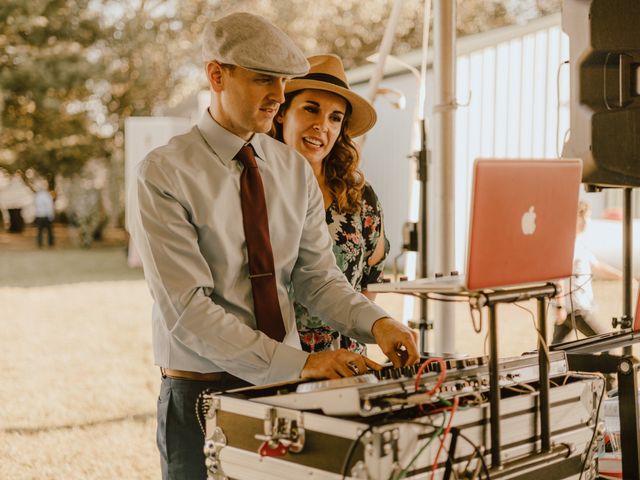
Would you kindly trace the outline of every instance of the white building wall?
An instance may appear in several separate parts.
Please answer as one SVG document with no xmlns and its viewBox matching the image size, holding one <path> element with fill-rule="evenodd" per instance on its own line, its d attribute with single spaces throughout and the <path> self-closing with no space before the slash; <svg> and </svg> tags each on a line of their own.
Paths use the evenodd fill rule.
<svg viewBox="0 0 640 480">
<path fill-rule="evenodd" d="M 192 125 L 188 118 L 176 117 L 130 117 L 125 120 L 125 195 L 127 199 L 130 193 L 131 183 L 135 177 L 137 165 L 155 148 L 166 145 L 172 137 L 187 132 Z M 128 262 L 130 267 L 140 267 L 141 263 L 132 241 L 130 239 L 128 253 Z M 127 220 L 128 215 L 127 208 L 128 200 L 125 204 L 125 225 L 129 226 Z"/>
<path fill-rule="evenodd" d="M 361 167 L 367 180 L 371 184 L 378 195 L 384 211 L 385 234 L 391 245 L 391 251 L 387 264 L 392 266 L 393 258 L 401 252 L 402 238 L 402 226 L 407 220 L 417 221 L 417 212 L 410 212 L 410 200 L 412 192 L 412 185 L 417 175 L 416 162 L 407 157 L 419 148 L 419 144 L 414 144 L 414 122 L 415 106 L 418 100 L 418 83 L 414 75 L 403 75 L 385 79 L 384 84 L 405 94 L 407 107 L 403 110 L 396 109 L 384 98 L 378 98 L 375 103 L 379 121 L 367 135 L 364 144 Z M 367 84 L 355 85 L 353 89 L 365 97 Z"/>
</svg>

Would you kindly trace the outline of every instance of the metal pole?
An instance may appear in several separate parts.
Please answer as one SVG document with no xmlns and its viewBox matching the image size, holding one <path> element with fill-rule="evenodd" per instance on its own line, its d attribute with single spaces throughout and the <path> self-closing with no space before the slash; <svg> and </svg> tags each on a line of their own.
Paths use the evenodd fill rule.
<svg viewBox="0 0 640 480">
<path fill-rule="evenodd" d="M 632 229 L 632 188 L 623 188 L 624 195 L 623 214 L 624 219 L 623 226 L 623 318 L 630 319 L 633 314 L 632 310 L 632 238 L 633 234 Z M 632 356 L 632 346 L 623 347 L 623 356 Z"/>
<path fill-rule="evenodd" d="M 420 75 L 420 83 L 418 95 L 418 117 L 420 136 L 420 151 L 418 155 L 418 176 L 420 183 L 420 199 L 418 239 L 419 271 L 420 276 L 424 278 L 429 277 L 428 264 L 428 252 L 429 192 L 428 188 L 429 174 L 429 158 L 427 124 L 425 113 L 426 91 L 426 79 L 431 8 L 431 0 L 425 0 L 423 19 L 422 55 Z M 420 315 L 419 324 L 421 353 L 425 354 L 429 351 L 428 339 L 429 321 L 428 302 L 426 296 L 420 299 Z"/>
<path fill-rule="evenodd" d="M 541 428 L 541 451 L 544 453 L 551 451 L 550 432 L 550 407 L 549 400 L 550 396 L 549 387 L 549 363 L 546 352 L 546 343 L 547 339 L 546 328 L 546 300 L 544 296 L 538 299 L 538 325 L 540 336 L 538 341 L 539 363 L 539 375 L 540 389 L 539 404 Z"/>
<path fill-rule="evenodd" d="M 427 87 L 426 82 L 428 62 L 428 55 L 429 35 L 430 31 L 432 3 L 431 0 L 425 0 L 423 15 L 423 30 L 421 64 L 420 72 L 419 73 L 420 83 L 418 95 L 418 120 L 422 122 L 421 130 L 427 131 L 425 108 Z"/>
<path fill-rule="evenodd" d="M 435 227 L 436 235 L 429 238 L 436 238 L 435 249 L 436 271 L 448 274 L 455 270 L 455 233 L 454 229 L 455 201 L 454 179 L 456 86 L 455 75 L 456 55 L 455 51 L 456 33 L 456 2 L 449 0 L 435 0 L 434 5 L 434 64 L 435 82 L 434 117 L 436 128 L 434 151 L 434 162 L 438 176 L 435 185 L 436 196 Z M 438 302 L 436 306 L 437 336 L 440 352 L 450 352 L 455 350 L 455 328 L 453 304 L 446 302 Z"/>
<path fill-rule="evenodd" d="M 378 56 L 375 68 L 369 81 L 367 95 L 366 97 L 373 105 L 378 92 L 379 85 L 384 75 L 384 69 L 387 57 L 391 50 L 399 18 L 402 5 L 402 0 L 395 0 L 392 9 L 378 53 Z M 363 150 L 366 139 L 366 134 L 357 138 L 355 142 L 359 149 Z"/>
<path fill-rule="evenodd" d="M 377 93 L 379 85 L 383 77 L 386 59 L 391 50 L 403 1 L 401 0 L 395 0 L 393 4 L 390 16 L 386 26 L 385 32 L 378 52 L 378 58 L 375 69 L 370 79 L 368 87 L 367 98 L 373 104 Z"/>
<path fill-rule="evenodd" d="M 496 304 L 492 303 L 488 305 L 489 315 L 489 342 L 490 346 L 489 365 L 490 425 L 491 447 L 491 468 L 498 468 L 501 464 L 501 460 L 500 451 L 501 447 L 500 432 L 500 390 L 498 370 L 499 363 L 497 339 L 497 319 Z"/>
<path fill-rule="evenodd" d="M 622 471 L 624 479 L 640 479 L 640 432 L 638 422 L 638 395 L 637 366 L 632 356 L 623 357 L 619 364 L 617 372 L 619 395 L 620 435 L 622 450 Z"/>
<path fill-rule="evenodd" d="M 417 158 L 418 164 L 418 172 L 420 184 L 420 210 L 418 236 L 419 270 L 420 276 L 424 278 L 428 277 L 428 214 L 428 191 L 427 187 L 428 183 L 428 154 L 425 121 L 420 121 L 421 133 L 421 148 Z M 429 326 L 428 303 L 426 296 L 420 298 L 420 314 L 419 323 L 420 343 L 421 353 L 425 355 L 428 351 L 428 334 Z"/>
</svg>

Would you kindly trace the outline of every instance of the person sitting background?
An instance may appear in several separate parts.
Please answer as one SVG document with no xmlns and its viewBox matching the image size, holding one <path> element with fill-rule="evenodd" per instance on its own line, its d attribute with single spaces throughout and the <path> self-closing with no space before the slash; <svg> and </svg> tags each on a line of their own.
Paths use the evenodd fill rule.
<svg viewBox="0 0 640 480">
<path fill-rule="evenodd" d="M 377 116 L 370 103 L 349 89 L 341 59 L 334 55 L 326 54 L 309 57 L 310 70 L 306 76 L 290 80 L 285 87 L 285 100 L 274 120 L 273 135 L 302 154 L 311 166 L 322 193 L 326 215 L 326 222 L 333 241 L 333 251 L 338 266 L 354 288 L 373 300 L 376 295 L 367 291 L 367 284 L 382 281 L 384 261 L 390 248 L 384 236 L 382 208 L 376 194 L 359 169 L 360 154 L 351 138 L 364 134 L 374 126 Z M 340 333 L 317 317 L 311 315 L 305 306 L 295 302 L 296 321 L 303 350 L 311 352 L 343 348 L 362 354 L 366 353 L 366 345 Z"/>
<path fill-rule="evenodd" d="M 622 271 L 598 260 L 585 243 L 583 235 L 589 222 L 591 211 L 589 204 L 583 200 L 579 202 L 576 228 L 577 233 L 575 244 L 573 266 L 573 274 L 570 280 L 562 283 L 560 295 L 555 299 L 556 315 L 552 344 L 563 342 L 571 331 L 576 329 L 588 337 L 602 332 L 594 321 L 593 315 L 594 299 L 592 284 L 592 278 L 594 274 L 602 279 L 618 280 L 622 278 Z"/>
</svg>

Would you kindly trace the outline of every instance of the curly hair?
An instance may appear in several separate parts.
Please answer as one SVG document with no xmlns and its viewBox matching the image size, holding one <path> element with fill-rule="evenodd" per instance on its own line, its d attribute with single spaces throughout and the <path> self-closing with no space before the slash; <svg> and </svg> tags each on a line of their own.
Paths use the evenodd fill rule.
<svg viewBox="0 0 640 480">
<path fill-rule="evenodd" d="M 322 162 L 322 173 L 331 198 L 337 205 L 339 212 L 356 213 L 360 211 L 365 180 L 362 172 L 359 168 L 360 158 L 359 153 L 353 141 L 347 132 L 351 111 L 351 105 L 347 101 L 347 110 L 344 117 L 340 133 L 332 149 Z M 283 116 L 291 104 L 293 98 L 304 90 L 286 93 L 284 103 L 280 106 L 279 114 Z M 284 142 L 282 125 L 274 121 L 271 135 L 275 138 Z"/>
</svg>

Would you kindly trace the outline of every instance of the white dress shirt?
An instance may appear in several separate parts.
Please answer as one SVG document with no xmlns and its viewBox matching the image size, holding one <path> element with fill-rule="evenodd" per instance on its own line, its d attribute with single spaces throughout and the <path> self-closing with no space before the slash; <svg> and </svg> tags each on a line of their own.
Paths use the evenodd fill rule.
<svg viewBox="0 0 640 480">
<path fill-rule="evenodd" d="M 316 315 L 344 333 L 366 342 L 374 342 L 371 331 L 374 321 L 388 314 L 352 288 L 336 265 L 326 224 L 321 192 L 306 160 L 292 149 L 264 134 L 255 134 L 249 142 L 253 146 L 264 185 L 279 301 L 287 334 L 281 344 L 256 329 L 240 200 L 240 176 L 243 166 L 233 158 L 246 141 L 223 128 L 206 112 L 189 133 L 175 137 L 166 145 L 151 152 L 141 163 L 128 200 L 130 233 L 141 256 L 147 281 L 153 298 L 153 341 L 155 361 L 160 367 L 200 372 L 225 371 L 255 384 L 265 384 L 298 378 L 308 356 L 300 348 L 291 292 Z"/>
<path fill-rule="evenodd" d="M 39 190 L 41 191 L 36 192 L 34 200 L 35 208 L 35 214 L 36 218 L 47 218 L 50 220 L 54 220 L 54 205 L 53 200 L 50 193 L 44 190 Z"/>
</svg>

